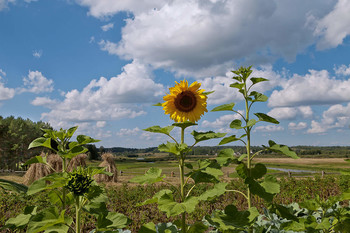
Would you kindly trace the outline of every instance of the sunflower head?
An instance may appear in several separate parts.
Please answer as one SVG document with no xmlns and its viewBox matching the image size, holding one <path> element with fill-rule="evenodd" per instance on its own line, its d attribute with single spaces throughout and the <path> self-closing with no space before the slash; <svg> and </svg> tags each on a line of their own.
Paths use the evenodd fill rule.
<svg viewBox="0 0 350 233">
<path fill-rule="evenodd" d="M 66 188 L 74 194 L 74 195 L 79 196 L 83 195 L 88 192 L 92 182 L 93 182 L 92 178 L 82 169 L 78 169 L 70 173 L 69 174 L 69 179 L 66 185 Z"/>
<path fill-rule="evenodd" d="M 207 112 L 207 96 L 202 93 L 206 90 L 200 89 L 201 84 L 197 82 L 192 83 L 189 87 L 187 81 L 183 80 L 178 83 L 173 87 L 169 88 L 170 93 L 163 97 L 164 103 L 162 104 L 165 114 L 170 114 L 170 118 L 177 122 L 182 122 L 189 121 L 194 122 L 198 121 L 205 112 Z"/>
</svg>

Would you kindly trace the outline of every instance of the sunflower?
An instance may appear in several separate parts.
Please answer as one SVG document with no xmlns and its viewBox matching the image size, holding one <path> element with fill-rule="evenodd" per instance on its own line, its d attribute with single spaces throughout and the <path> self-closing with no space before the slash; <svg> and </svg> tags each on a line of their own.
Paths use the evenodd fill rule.
<svg viewBox="0 0 350 233">
<path fill-rule="evenodd" d="M 206 111 L 207 113 L 207 96 L 202 93 L 206 90 L 200 89 L 201 83 L 195 82 L 188 86 L 188 81 L 184 80 L 179 82 L 181 83 L 176 82 L 176 86 L 169 88 L 170 93 L 163 97 L 164 103 L 162 104 L 165 114 L 170 114 L 170 118 L 177 122 L 184 122 L 188 120 L 192 122 L 197 122 Z"/>
</svg>

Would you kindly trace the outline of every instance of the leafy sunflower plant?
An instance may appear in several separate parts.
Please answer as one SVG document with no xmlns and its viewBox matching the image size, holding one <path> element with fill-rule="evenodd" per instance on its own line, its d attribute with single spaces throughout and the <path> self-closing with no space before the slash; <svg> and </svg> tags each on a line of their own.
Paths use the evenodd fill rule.
<svg viewBox="0 0 350 233">
<path fill-rule="evenodd" d="M 27 161 L 25 165 L 36 163 L 41 163 L 48 167 L 52 173 L 33 182 L 28 188 L 24 188 L 15 184 L 8 183 L 14 191 L 25 192 L 25 195 L 34 195 L 40 192 L 45 192 L 53 205 L 39 211 L 37 206 L 27 206 L 23 213 L 14 218 L 10 218 L 6 223 L 4 228 L 13 230 L 18 229 L 26 229 L 27 233 L 46 232 L 70 232 L 81 233 L 83 223 L 81 215 L 83 211 L 95 216 L 97 220 L 95 232 L 107 231 L 122 228 L 129 224 L 129 219 L 125 216 L 121 214 L 108 211 L 106 206 L 107 198 L 106 191 L 93 180 L 94 175 L 100 174 L 113 175 L 100 167 L 91 167 L 83 168 L 79 167 L 72 171 L 67 172 L 67 165 L 71 159 L 80 154 L 88 152 L 84 145 L 100 141 L 84 135 L 78 135 L 75 141 L 70 141 L 77 127 L 73 127 L 67 130 L 63 129 L 58 131 L 49 129 L 43 129 L 44 135 L 36 139 L 29 145 L 29 149 L 35 147 L 45 147 L 57 153 L 62 158 L 62 171 L 55 171 L 46 160 L 46 157 L 36 156 Z M 75 212 L 75 218 L 69 214 Z"/>
<path fill-rule="evenodd" d="M 262 122 L 275 124 L 279 124 L 278 120 L 264 113 L 254 113 L 256 118 L 252 117 L 251 111 L 253 104 L 260 102 L 265 102 L 269 99 L 267 96 L 251 89 L 257 84 L 269 80 L 261 77 L 250 77 L 252 71 L 251 66 L 247 67 L 241 67 L 237 70 L 231 71 L 235 74 L 232 79 L 236 81 L 229 86 L 236 89 L 243 95 L 244 100 L 245 112 L 235 110 L 235 103 L 225 104 L 214 108 L 212 112 L 221 111 L 226 111 L 233 112 L 240 116 L 240 119 L 233 119 L 230 124 L 230 128 L 243 132 L 239 135 L 233 135 L 223 138 L 218 145 L 223 145 L 229 143 L 238 141 L 244 144 L 246 148 L 246 153 L 242 154 L 237 160 L 238 164 L 236 167 L 236 171 L 239 177 L 243 179 L 246 186 L 246 191 L 242 192 L 238 190 L 226 190 L 242 194 L 247 202 L 247 210 L 240 212 L 235 206 L 231 205 L 227 206 L 223 212 L 217 212 L 206 219 L 221 230 L 246 230 L 247 226 L 252 226 L 256 218 L 259 214 L 257 210 L 253 205 L 252 200 L 253 195 L 263 198 L 270 206 L 278 212 L 283 214 L 288 212 L 285 207 L 273 203 L 273 199 L 274 195 L 280 192 L 280 186 L 275 177 L 270 175 L 266 175 L 267 169 L 265 165 L 261 163 L 254 164 L 253 159 L 264 152 L 274 152 L 283 154 L 295 159 L 298 158 L 295 152 L 285 145 L 280 145 L 271 140 L 268 141 L 268 145 L 261 150 L 253 152 L 251 147 L 252 143 L 251 137 L 255 125 Z M 228 153 L 232 154 L 235 152 L 231 149 L 225 149 Z M 247 228 L 252 233 L 252 227 Z"/>
<path fill-rule="evenodd" d="M 155 194 L 153 198 L 146 200 L 143 204 L 157 203 L 160 210 L 166 213 L 168 217 L 173 216 L 180 216 L 179 221 L 176 221 L 174 225 L 167 225 L 169 230 L 180 229 L 181 233 L 192 232 L 203 232 L 208 228 L 200 222 L 189 226 L 186 221 L 186 213 L 192 213 L 198 203 L 220 195 L 225 192 L 226 183 L 219 183 L 219 177 L 223 174 L 221 170 L 221 164 L 225 164 L 227 159 L 224 154 L 220 156 L 222 160 L 198 160 L 197 164 L 193 165 L 186 160 L 188 154 L 197 143 L 207 140 L 225 136 L 225 133 L 216 133 L 212 131 L 204 132 L 198 132 L 194 130 L 191 132 L 195 142 L 190 146 L 185 143 L 185 130 L 190 127 L 198 124 L 195 123 L 207 112 L 207 94 L 204 89 L 200 89 L 201 85 L 197 81 L 188 86 L 188 81 L 184 80 L 169 88 L 169 93 L 163 97 L 164 103 L 157 105 L 163 107 L 165 114 L 169 114 L 171 119 L 175 121 L 172 125 L 163 127 L 158 126 L 148 127 L 145 131 L 164 134 L 168 136 L 172 141 L 158 146 L 159 151 L 167 152 L 175 156 L 178 162 L 179 170 L 179 186 L 169 185 L 173 186 L 174 193 L 169 189 L 165 189 Z M 152 184 L 158 182 L 166 182 L 166 176 L 162 174 L 162 170 L 158 168 L 151 168 L 142 176 L 135 177 L 130 181 L 142 184 Z M 207 190 L 201 196 L 195 196 L 191 195 L 193 190 L 199 183 L 213 183 L 212 189 Z M 163 228 L 164 224 L 155 226 L 152 222 L 141 227 L 140 232 L 156 232 Z M 180 141 L 176 140 L 171 134 L 172 130 L 176 127 L 180 128 Z M 186 167 L 187 173 L 184 172 Z"/>
</svg>

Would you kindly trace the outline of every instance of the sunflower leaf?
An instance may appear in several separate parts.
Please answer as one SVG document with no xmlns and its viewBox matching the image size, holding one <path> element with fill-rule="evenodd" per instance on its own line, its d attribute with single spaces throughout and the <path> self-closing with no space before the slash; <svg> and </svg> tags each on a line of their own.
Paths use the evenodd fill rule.
<svg viewBox="0 0 350 233">
<path fill-rule="evenodd" d="M 265 95 L 261 93 L 254 91 L 253 90 L 250 94 L 250 96 L 254 96 L 255 99 L 251 101 L 254 102 L 266 102 L 268 99 L 269 98 Z"/>
<path fill-rule="evenodd" d="M 152 167 L 144 174 L 146 175 L 138 176 L 137 176 L 131 179 L 130 181 L 134 183 L 145 184 L 151 184 L 162 181 L 165 177 L 165 175 L 162 176 L 161 173 L 162 173 L 162 169 Z"/>
<path fill-rule="evenodd" d="M 203 141 L 211 139 L 220 138 L 225 136 L 227 134 L 225 133 L 216 133 L 212 131 L 205 132 L 201 132 L 193 131 L 191 134 L 193 135 L 196 142 L 197 143 L 201 141 Z"/>
<path fill-rule="evenodd" d="M 166 152 L 174 154 L 177 156 L 178 156 L 182 153 L 181 152 L 185 153 L 189 151 L 190 150 L 187 145 L 188 144 L 180 144 L 167 142 L 167 144 L 164 144 L 164 143 L 158 146 L 159 151 L 164 152 Z"/>
<path fill-rule="evenodd" d="M 214 93 L 216 91 L 210 91 L 208 92 L 203 92 L 202 94 L 204 95 L 208 95 Z"/>
<path fill-rule="evenodd" d="M 151 106 L 162 106 L 162 103 L 158 103 L 153 105 Z"/>
<path fill-rule="evenodd" d="M 176 123 L 172 124 L 172 126 L 181 127 L 179 128 L 186 129 L 188 127 L 193 126 L 198 124 L 188 121 L 184 121 L 186 122 Z"/>
<path fill-rule="evenodd" d="M 223 145 L 228 143 L 240 140 L 240 139 L 235 136 L 237 135 L 231 135 L 233 136 L 226 137 L 221 140 L 219 144 L 219 145 Z"/>
<path fill-rule="evenodd" d="M 232 121 L 230 125 L 230 128 L 239 129 L 243 128 L 242 125 L 242 124 L 241 120 L 237 119 L 236 119 Z"/>
<path fill-rule="evenodd" d="M 258 77 L 252 77 L 250 80 L 252 81 L 253 85 L 257 83 L 265 81 L 269 81 L 269 80 L 264 78 Z"/>
<path fill-rule="evenodd" d="M 164 134 L 169 135 L 172 130 L 173 130 L 174 126 L 167 126 L 162 128 L 159 126 L 154 126 L 150 127 L 146 129 L 143 130 L 146 131 L 154 133 L 160 133 Z"/>
<path fill-rule="evenodd" d="M 227 166 L 232 162 L 238 162 L 236 157 L 234 155 L 234 150 L 230 148 L 226 148 L 226 149 L 221 150 L 218 155 L 216 159 L 216 160 L 220 166 Z"/>
<path fill-rule="evenodd" d="M 290 157 L 294 159 L 298 159 L 299 158 L 295 152 L 291 150 L 288 146 L 284 145 L 280 145 L 275 143 L 274 141 L 270 140 L 269 141 L 269 147 L 264 146 L 266 149 L 271 150 L 275 152 L 281 153 Z"/>
<path fill-rule="evenodd" d="M 235 103 L 229 103 L 231 104 L 226 104 L 218 106 L 211 110 L 212 112 L 219 111 L 233 111 L 233 107 L 235 106 Z"/>
<path fill-rule="evenodd" d="M 274 118 L 263 113 L 254 113 L 254 115 L 255 115 L 260 119 L 258 120 L 268 122 L 270 123 L 279 124 L 279 121 L 278 121 Z"/>
</svg>

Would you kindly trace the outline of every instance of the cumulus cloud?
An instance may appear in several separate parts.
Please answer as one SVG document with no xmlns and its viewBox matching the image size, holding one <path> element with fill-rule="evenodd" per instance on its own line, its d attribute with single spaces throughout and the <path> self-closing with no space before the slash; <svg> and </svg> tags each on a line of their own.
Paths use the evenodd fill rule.
<svg viewBox="0 0 350 233">
<path fill-rule="evenodd" d="M 45 78 L 42 73 L 38 71 L 29 71 L 29 72 L 28 76 L 23 78 L 24 85 L 25 87 L 20 89 L 20 92 L 30 92 L 38 94 L 38 93 L 47 92 L 52 92 L 53 90 L 53 80 Z"/>
<path fill-rule="evenodd" d="M 4 82 L 3 84 L 3 79 L 6 75 L 6 74 L 1 68 L 0 71 L 0 101 L 11 99 L 15 96 L 15 89 L 6 87 L 5 86 Z"/>
<path fill-rule="evenodd" d="M 329 72 L 325 70 L 318 71 L 314 70 L 309 70 L 309 73 L 303 76 L 295 74 L 285 82 L 281 83 L 282 90 L 274 90 L 269 99 L 268 105 L 271 107 L 290 107 L 308 105 L 335 104 L 350 101 L 350 97 L 349 93 L 350 87 L 350 79 L 346 80 L 340 80 L 330 76 Z"/>
<path fill-rule="evenodd" d="M 317 46 L 318 49 L 334 48 L 343 43 L 345 38 L 350 35 L 350 1 L 346 0 L 338 0 L 338 1 L 333 10 L 324 17 L 318 21 L 317 26 L 315 32 L 316 35 L 321 36 L 321 39 L 318 41 Z"/>
<path fill-rule="evenodd" d="M 101 26 L 101 29 L 105 32 L 111 29 L 113 29 L 114 25 L 113 23 L 108 23 L 108 24 Z"/>
<path fill-rule="evenodd" d="M 126 59 L 137 59 L 156 68 L 162 68 L 174 71 L 180 75 L 189 75 L 197 77 L 203 77 L 223 75 L 229 67 L 233 66 L 235 61 L 251 64 L 262 64 L 270 62 L 277 58 L 282 57 L 289 61 L 294 60 L 296 55 L 315 42 L 315 25 L 311 19 L 321 19 L 328 14 L 335 3 L 324 1 L 272 1 L 263 2 L 254 0 L 226 1 L 222 0 L 216 1 L 201 1 L 197 0 L 185 1 L 180 0 L 164 2 L 150 1 L 147 7 L 140 6 L 143 10 L 138 11 L 132 5 L 136 2 L 124 3 L 111 3 L 111 1 L 78 1 L 80 5 L 88 6 L 92 15 L 97 16 L 113 14 L 118 11 L 129 10 L 133 12 L 133 17 L 128 19 L 125 26 L 122 30 L 122 38 L 120 42 L 116 43 L 108 41 L 104 43 L 109 46 L 111 54 L 116 54 Z M 152 4 L 157 5 L 156 9 L 149 8 Z M 127 3 L 128 7 L 122 6 Z"/>
<path fill-rule="evenodd" d="M 97 18 L 103 18 L 112 16 L 117 13 L 123 11 L 131 12 L 135 14 L 146 12 L 150 10 L 154 10 L 163 5 L 165 3 L 170 1 L 166 0 L 149 0 L 145 1 L 133 0 L 124 1 L 106 0 L 100 1 L 102 0 L 76 0 L 77 3 L 81 5 L 89 8 L 89 14 Z"/>
<path fill-rule="evenodd" d="M 38 58 L 40 58 L 41 57 L 43 53 L 42 50 L 36 51 L 36 49 L 33 53 L 33 57 Z"/>
<path fill-rule="evenodd" d="M 31 100 L 31 104 L 35 106 L 44 106 L 48 108 L 54 108 L 55 105 L 59 103 L 59 101 L 58 100 L 54 100 L 47 97 L 36 97 L 32 102 Z"/>
<path fill-rule="evenodd" d="M 313 112 L 310 106 L 302 106 L 298 107 L 286 107 L 274 108 L 270 111 L 267 114 L 277 119 L 278 120 L 292 120 L 298 118 L 296 117 L 309 118 L 313 116 Z"/>
<path fill-rule="evenodd" d="M 338 129 L 347 128 L 350 124 L 350 103 L 348 103 L 348 104 L 344 106 L 339 104 L 334 105 L 328 108 L 328 110 L 324 111 L 322 115 L 322 119 L 318 122 L 313 120 L 311 123 L 311 128 L 306 132 L 311 133 L 322 133 L 326 132 L 331 129 Z"/>
<path fill-rule="evenodd" d="M 305 122 L 301 122 L 297 123 L 293 122 L 290 122 L 288 125 L 288 129 L 293 130 L 301 130 L 307 128 L 307 123 Z"/>
<path fill-rule="evenodd" d="M 256 131 L 267 132 L 271 132 L 282 131 L 285 129 L 281 126 L 277 125 L 268 125 L 264 126 L 258 126 L 254 128 L 255 133 Z"/>
<path fill-rule="evenodd" d="M 81 92 L 75 89 L 70 91 L 65 94 L 65 99 L 58 103 L 49 107 L 51 111 L 42 114 L 42 119 L 47 120 L 55 126 L 60 124 L 65 121 L 73 122 L 105 121 L 126 118 L 134 118 L 138 116 L 146 114 L 142 109 L 142 104 L 159 102 L 161 97 L 165 92 L 163 85 L 155 83 L 151 78 L 152 74 L 150 68 L 135 61 L 123 67 L 123 72 L 116 77 L 113 77 L 109 80 L 103 77 L 98 80 L 92 80 Z M 50 101 L 46 99 L 47 103 Z"/>
<path fill-rule="evenodd" d="M 127 136 L 134 136 L 138 135 L 138 134 L 141 130 L 137 127 L 132 129 L 127 129 L 125 128 L 121 129 L 117 132 L 117 136 L 122 136 L 120 137 Z"/>
<path fill-rule="evenodd" d="M 18 2 L 22 2 L 18 0 L 17 1 L 15 0 L 0 0 L 0 11 L 2 11 L 4 9 L 8 8 L 9 3 L 14 4 Z M 36 0 L 22 0 L 26 3 L 28 3 L 38 1 Z"/>
<path fill-rule="evenodd" d="M 346 76 L 350 76 L 350 65 L 348 66 L 347 66 L 343 64 L 343 65 L 334 68 L 335 72 L 337 75 Z"/>
</svg>

